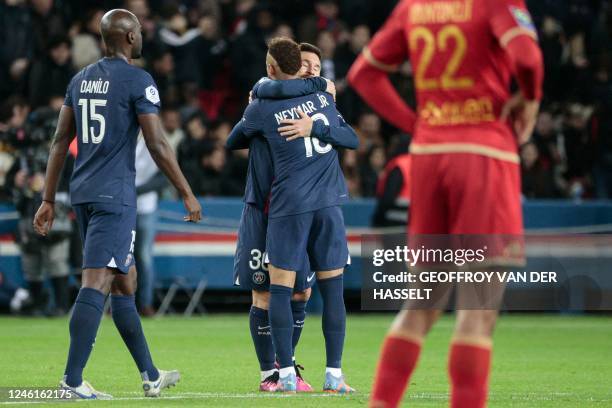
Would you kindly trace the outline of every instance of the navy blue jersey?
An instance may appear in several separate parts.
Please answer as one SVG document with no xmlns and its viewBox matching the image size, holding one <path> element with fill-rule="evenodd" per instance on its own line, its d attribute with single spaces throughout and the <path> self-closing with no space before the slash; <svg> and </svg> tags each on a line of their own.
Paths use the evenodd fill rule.
<svg viewBox="0 0 612 408">
<path fill-rule="evenodd" d="M 339 164 L 338 153 L 331 144 L 323 144 L 315 137 L 300 138 L 289 142 L 279 134 L 277 129 L 283 119 L 295 119 L 300 118 L 296 110 L 300 109 L 316 121 L 320 121 L 331 127 L 339 127 L 339 115 L 330 94 L 319 92 L 301 97 L 283 100 L 257 99 L 248 106 L 240 125 L 244 134 L 248 138 L 262 136 L 266 138 L 271 152 L 274 169 L 274 180 L 272 186 L 269 213 L 270 218 L 303 213 L 341 204 L 348 199 L 348 190 Z"/>
<path fill-rule="evenodd" d="M 104 58 L 86 67 L 74 76 L 68 87 L 64 104 L 73 109 L 75 115 L 78 144 L 78 152 L 70 186 L 72 204 L 94 203 L 99 202 L 136 206 L 135 171 L 135 151 L 139 127 L 137 114 L 158 113 L 160 104 L 160 97 L 152 77 L 145 71 L 129 64 L 121 58 Z"/>
<path fill-rule="evenodd" d="M 260 211 L 266 211 L 266 203 L 269 197 L 274 177 L 274 171 L 271 153 L 267 141 L 262 137 L 257 137 L 252 139 L 249 145 L 249 156 L 247 177 L 244 200 L 247 203 L 255 205 Z"/>
</svg>

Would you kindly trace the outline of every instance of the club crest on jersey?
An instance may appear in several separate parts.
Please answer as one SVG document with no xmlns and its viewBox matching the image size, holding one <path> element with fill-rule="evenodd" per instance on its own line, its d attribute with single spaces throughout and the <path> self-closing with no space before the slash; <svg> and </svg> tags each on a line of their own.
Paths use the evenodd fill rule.
<svg viewBox="0 0 612 408">
<path fill-rule="evenodd" d="M 512 15 L 520 27 L 530 30 L 535 32 L 536 30 L 535 26 L 530 15 L 528 11 L 510 5 L 509 9 Z"/>
<path fill-rule="evenodd" d="M 252 279 L 255 284 L 259 285 L 263 284 L 266 280 L 266 276 L 264 272 L 258 271 L 253 274 Z"/>
<path fill-rule="evenodd" d="M 133 256 L 130 252 L 127 256 L 127 257 L 124 264 L 126 267 L 129 266 L 132 261 Z"/>
<path fill-rule="evenodd" d="M 152 85 L 145 89 L 145 95 L 146 97 L 151 103 L 156 104 L 160 102 L 160 98 L 158 90 Z"/>
</svg>

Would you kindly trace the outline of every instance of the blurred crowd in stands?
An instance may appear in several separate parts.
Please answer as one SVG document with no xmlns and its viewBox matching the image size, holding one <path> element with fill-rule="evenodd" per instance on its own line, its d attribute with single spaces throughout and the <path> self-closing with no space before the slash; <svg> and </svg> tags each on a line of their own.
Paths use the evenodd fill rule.
<svg viewBox="0 0 612 408">
<path fill-rule="evenodd" d="M 360 137 L 359 150 L 342 152 L 342 164 L 352 197 L 374 197 L 378 180 L 387 162 L 407 146 L 410 136 L 399 133 L 373 113 L 347 84 L 346 76 L 351 64 L 396 5 L 396 0 L 0 0 L 0 202 L 14 203 L 20 214 L 18 241 L 23 255 L 22 268 L 31 293 L 29 304 L 35 311 L 48 303 L 41 286 L 48 276 L 54 289 L 56 314 L 63 314 L 69 306 L 65 289 L 70 265 L 80 266 L 78 242 L 70 253 L 67 248 L 76 235 L 67 207 L 67 185 L 74 153 L 69 157 L 60 191 L 55 231 L 43 244 L 32 231 L 31 220 L 40 200 L 49 145 L 69 80 L 80 69 L 104 55 L 98 24 L 105 10 L 122 6 L 134 12 L 142 23 L 144 43 L 143 59 L 134 62 L 152 73 L 161 94 L 163 128 L 195 193 L 201 196 L 242 196 L 247 168 L 247 151 L 229 152 L 224 147 L 225 140 L 248 101 L 249 90 L 265 73 L 266 40 L 275 36 L 286 36 L 317 45 L 322 51 L 322 75 L 336 82 L 338 108 Z M 545 97 L 532 141 L 521 148 L 523 193 L 526 198 L 564 198 L 583 199 L 612 197 L 612 3 L 608 0 L 527 0 L 538 29 L 546 67 Z M 139 236 L 145 236 L 152 228 L 157 201 L 149 193 L 160 188 L 168 198 L 173 194 L 151 174 L 137 182 L 140 194 L 147 195 L 146 207 L 140 215 Z M 391 79 L 409 104 L 414 105 L 411 65 L 406 62 Z M 0 275 L 0 298 L 12 302 L 10 307 L 26 302 L 24 294 Z M 147 308 L 152 302 L 150 293 L 139 304 Z M 139 163 L 146 168 L 148 158 L 137 153 Z M 151 235 L 142 248 L 150 247 Z"/>
<path fill-rule="evenodd" d="M 132 10 L 142 22 L 145 41 L 143 59 L 137 62 L 150 72 L 158 84 L 163 104 L 162 117 L 165 130 L 196 193 L 202 196 L 240 196 L 243 192 L 247 157 L 245 152 L 229 153 L 223 147 L 225 138 L 246 104 L 249 91 L 255 82 L 265 74 L 266 39 L 281 35 L 316 44 L 323 52 L 322 75 L 336 82 L 339 109 L 358 132 L 361 142 L 359 152 L 344 152 L 343 165 L 353 197 L 373 197 L 377 178 L 385 164 L 408 135 L 400 135 L 369 110 L 347 84 L 345 75 L 356 56 L 392 10 L 397 0 L 267 0 L 88 0 L 0 0 L 0 130 L 2 145 L 0 156 L 0 183 L 4 199 L 11 200 L 14 186 L 41 181 L 35 173 L 26 178 L 17 169 L 22 148 L 31 148 L 32 133 L 44 143 L 50 138 L 54 124 L 53 114 L 61 105 L 66 86 L 76 71 L 101 57 L 103 53 L 98 24 L 105 10 L 121 6 Z M 527 2 L 539 30 L 546 66 L 545 98 L 533 141 L 522 148 L 523 192 L 527 198 L 608 198 L 612 193 L 612 45 L 612 5 L 606 0 L 534 0 Z M 394 77 L 394 82 L 410 104 L 413 100 L 410 64 L 406 63 Z"/>
</svg>

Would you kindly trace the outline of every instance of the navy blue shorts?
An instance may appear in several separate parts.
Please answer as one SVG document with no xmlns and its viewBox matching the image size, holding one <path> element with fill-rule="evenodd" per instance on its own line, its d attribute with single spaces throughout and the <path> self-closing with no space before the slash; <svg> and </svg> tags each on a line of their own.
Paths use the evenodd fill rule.
<svg viewBox="0 0 612 408">
<path fill-rule="evenodd" d="M 287 270 L 297 270 L 305 256 L 309 259 L 311 269 L 315 271 L 326 271 L 344 268 L 350 262 L 343 216 L 340 206 L 321 208 L 312 212 L 275 218 L 271 218 L 268 223 L 267 238 L 267 252 L 269 263 L 279 268 Z"/>
<path fill-rule="evenodd" d="M 269 277 L 268 268 L 265 263 L 266 233 L 269 219 L 265 213 L 252 204 L 245 204 L 240 222 L 237 245 L 234 261 L 234 285 L 240 286 L 246 289 L 261 291 L 269 291 Z M 302 257 L 299 268 L 305 272 L 296 275 L 294 290 L 300 292 L 313 286 L 316 280 L 314 272 L 310 271 L 307 257 Z"/>
<path fill-rule="evenodd" d="M 74 208 L 83 246 L 83 269 L 108 267 L 117 269 L 123 273 L 127 273 L 130 267 L 134 265 L 134 245 L 136 234 L 136 221 L 137 215 L 135 207 L 109 203 L 74 204 Z"/>
</svg>

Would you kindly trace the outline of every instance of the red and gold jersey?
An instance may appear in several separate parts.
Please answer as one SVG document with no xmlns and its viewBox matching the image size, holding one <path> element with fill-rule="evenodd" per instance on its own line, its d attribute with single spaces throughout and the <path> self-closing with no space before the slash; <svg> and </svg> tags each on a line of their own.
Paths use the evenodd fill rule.
<svg viewBox="0 0 612 408">
<path fill-rule="evenodd" d="M 480 154 L 518 163 L 517 142 L 509 126 L 498 119 L 503 105 L 510 98 L 511 64 L 503 48 L 518 36 L 525 35 L 537 39 L 536 31 L 523 0 L 404 0 L 397 7 L 383 27 L 375 36 L 363 54 L 369 63 L 379 68 L 392 71 L 408 57 L 412 66 L 417 97 L 417 120 L 411 153 L 417 154 L 462 152 Z"/>
</svg>

